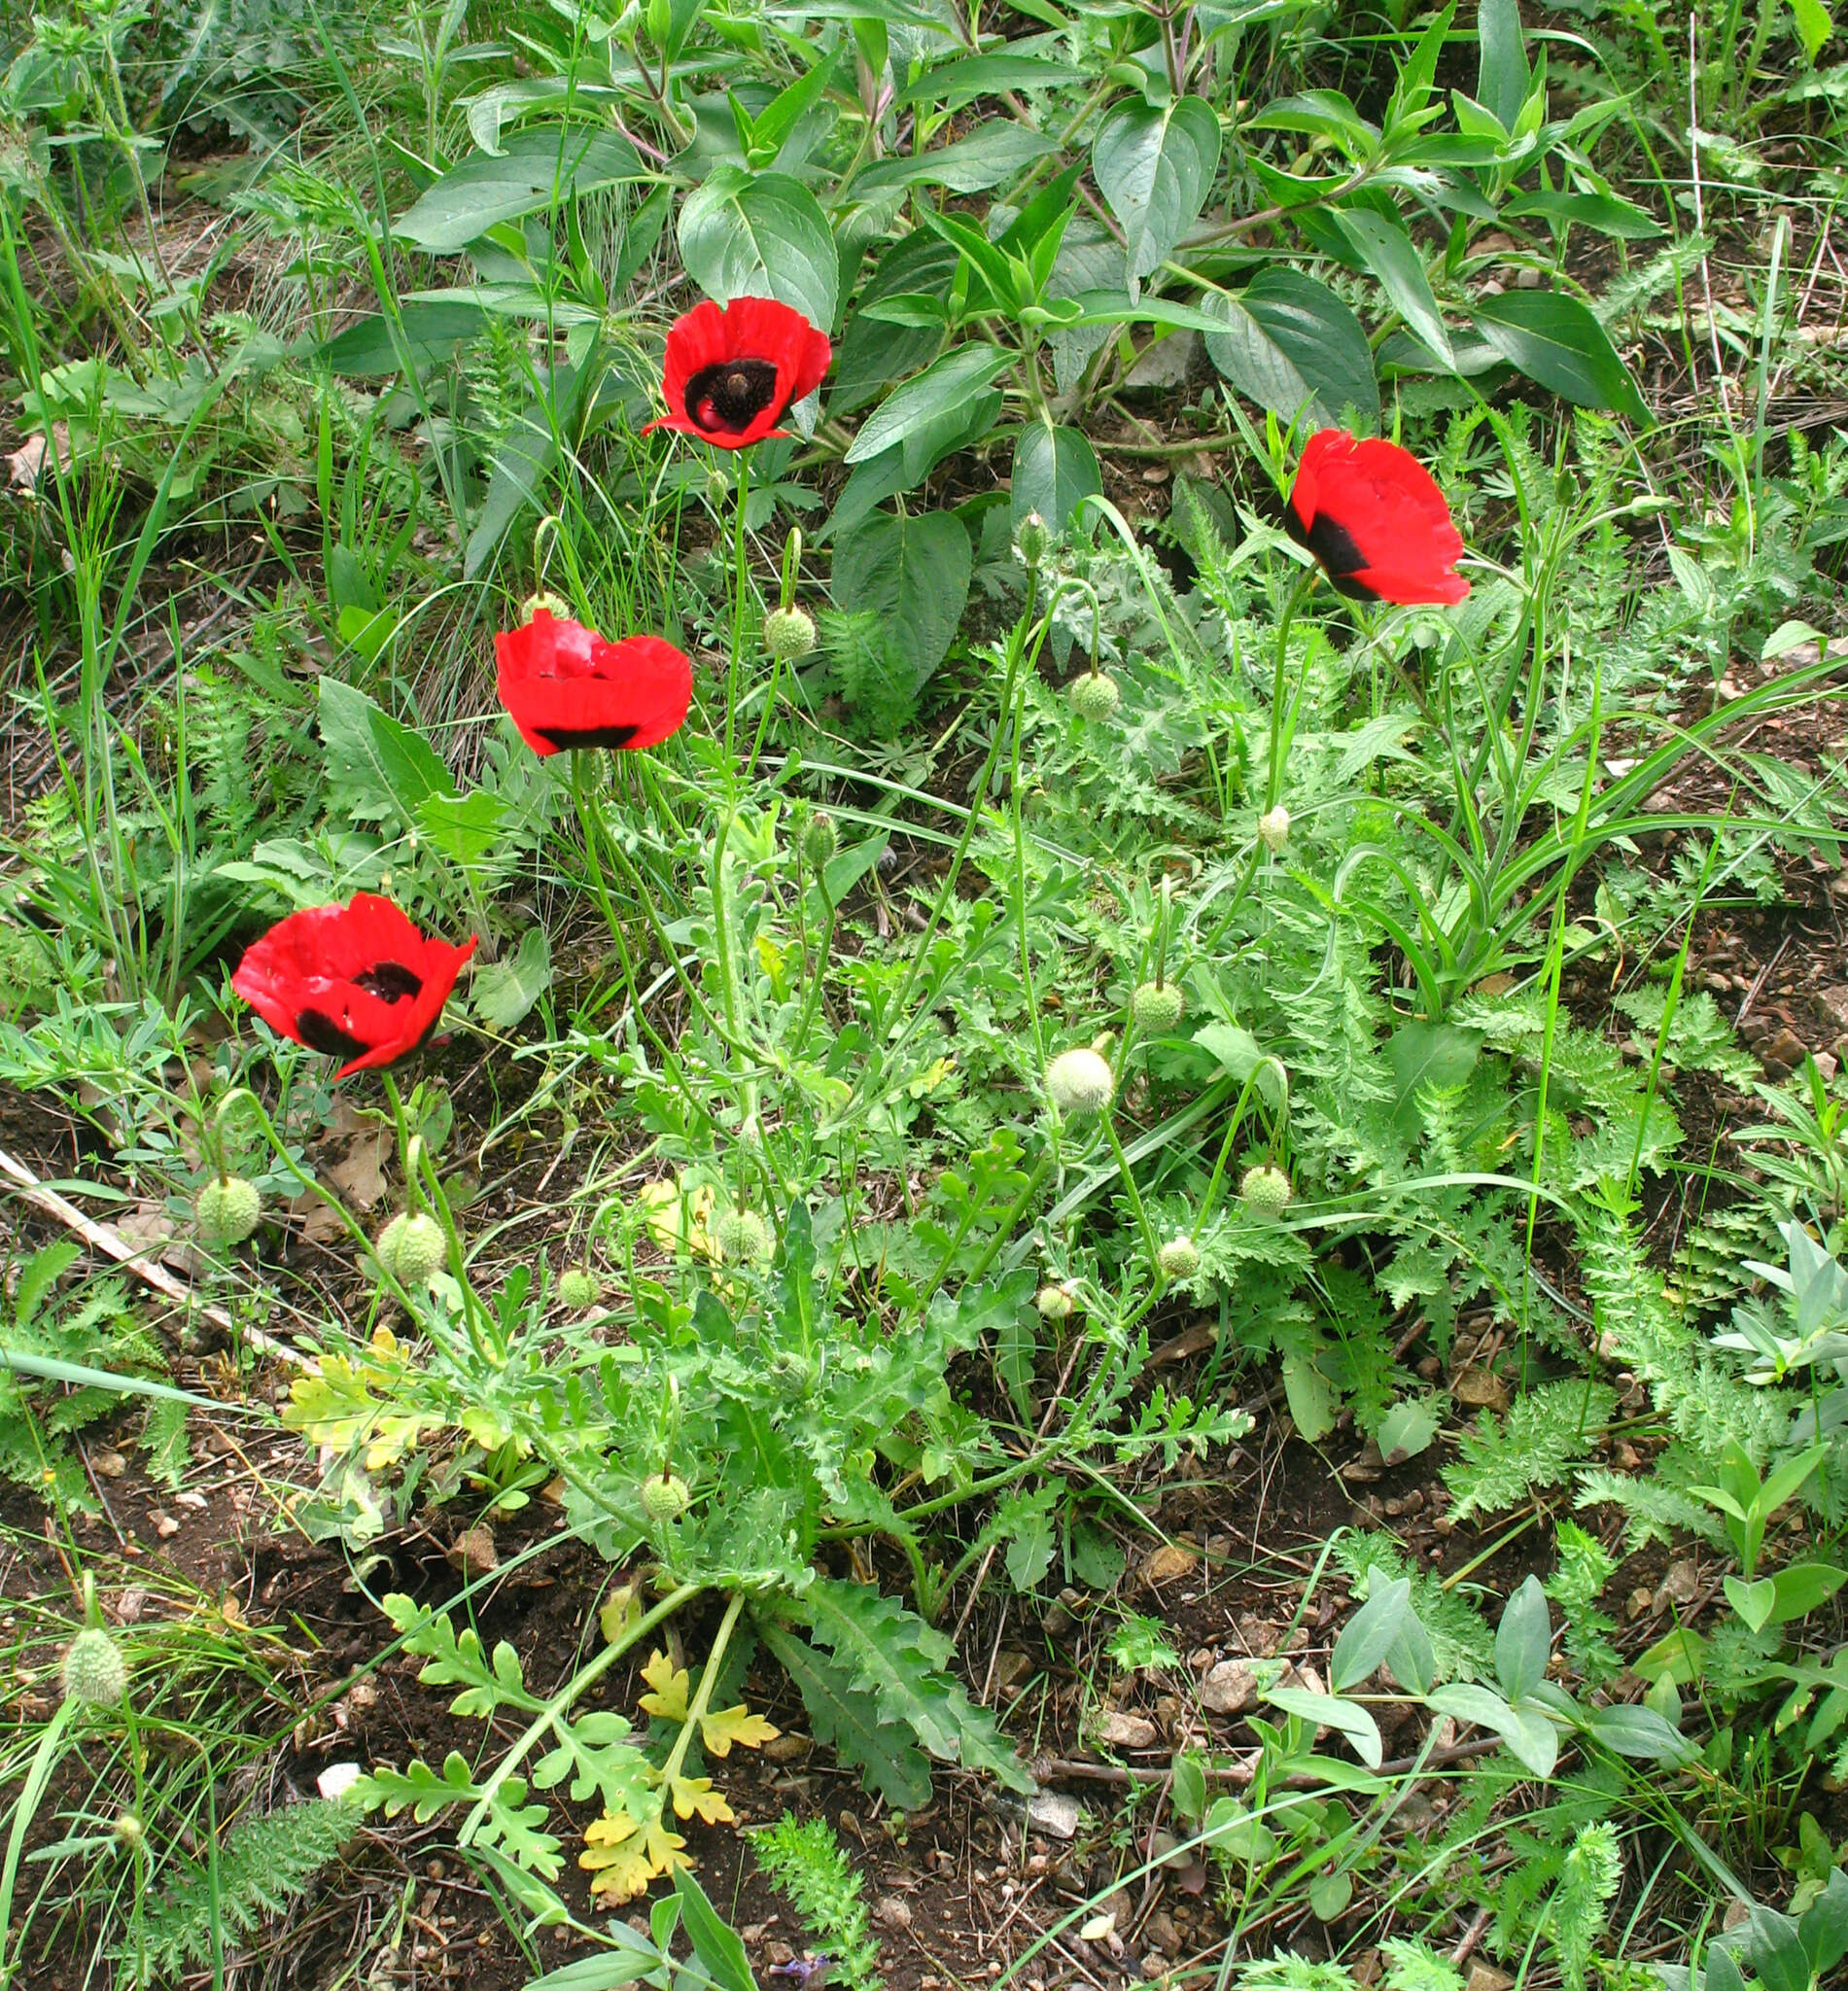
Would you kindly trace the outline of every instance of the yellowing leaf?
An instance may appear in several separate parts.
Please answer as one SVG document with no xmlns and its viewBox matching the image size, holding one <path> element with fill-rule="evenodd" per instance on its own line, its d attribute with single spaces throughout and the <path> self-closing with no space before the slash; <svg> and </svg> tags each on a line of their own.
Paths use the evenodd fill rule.
<svg viewBox="0 0 1848 1991">
<path fill-rule="evenodd" d="M 586 1850 L 578 1857 L 578 1866 L 592 1874 L 591 1888 L 597 1895 L 620 1902 L 640 1897 L 655 1877 L 693 1864 L 684 1853 L 684 1838 L 654 1821 L 642 1826 L 626 1812 L 605 1814 L 585 1830 Z"/>
<path fill-rule="evenodd" d="M 640 1194 L 650 1238 L 662 1251 L 677 1256 L 687 1252 L 710 1257 L 711 1246 L 705 1226 L 715 1196 L 710 1183 L 685 1196 L 678 1179 L 645 1184 Z"/>
<path fill-rule="evenodd" d="M 675 1777 L 671 1780 L 670 1789 L 676 1814 L 682 1820 L 697 1816 L 707 1824 L 735 1823 L 735 1815 L 723 1794 L 715 1790 L 710 1779 Z"/>
<path fill-rule="evenodd" d="M 728 1755 L 733 1744 L 755 1749 L 775 1737 L 781 1732 L 764 1718 L 750 1713 L 743 1704 L 728 1709 L 705 1714 L 701 1719 L 702 1738 L 706 1748 L 713 1756 L 722 1759 Z"/>
<path fill-rule="evenodd" d="M 600 1613 L 600 1627 L 606 1643 L 613 1643 L 642 1619 L 644 1613 L 641 1599 L 636 1586 L 626 1585 L 613 1589 Z"/>
<path fill-rule="evenodd" d="M 642 1670 L 642 1677 L 653 1691 L 640 1697 L 639 1705 L 645 1711 L 659 1718 L 683 1723 L 687 1717 L 689 1677 L 684 1669 L 676 1670 L 666 1653 L 655 1651 Z"/>
</svg>

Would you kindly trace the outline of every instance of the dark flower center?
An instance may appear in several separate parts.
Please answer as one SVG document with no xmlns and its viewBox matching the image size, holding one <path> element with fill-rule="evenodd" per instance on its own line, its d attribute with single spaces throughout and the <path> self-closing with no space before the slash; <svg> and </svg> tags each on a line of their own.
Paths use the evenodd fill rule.
<svg viewBox="0 0 1848 1991">
<path fill-rule="evenodd" d="M 639 724 L 580 728 L 539 727 L 535 729 L 556 749 L 594 748 L 624 749 L 640 730 Z"/>
<path fill-rule="evenodd" d="M 736 358 L 699 369 L 688 381 L 685 392 L 685 413 L 702 431 L 741 433 L 774 402 L 777 388 L 777 367 L 770 362 L 755 358 Z"/>
<path fill-rule="evenodd" d="M 313 1009 L 303 1009 L 297 1015 L 296 1024 L 301 1041 L 315 1051 L 346 1061 L 359 1056 L 370 1047 L 353 1036 L 324 1013 Z"/>
<path fill-rule="evenodd" d="M 376 964 L 354 977 L 354 984 L 378 999 L 391 1003 L 416 998 L 422 991 L 422 978 L 406 967 L 394 961 L 387 961 Z"/>
<path fill-rule="evenodd" d="M 1373 563 L 1346 529 L 1325 511 L 1319 511 L 1307 528 L 1293 505 L 1285 506 L 1285 525 L 1291 539 L 1313 553 L 1339 593 L 1352 600 L 1378 600 L 1377 591 L 1350 576 Z"/>
</svg>

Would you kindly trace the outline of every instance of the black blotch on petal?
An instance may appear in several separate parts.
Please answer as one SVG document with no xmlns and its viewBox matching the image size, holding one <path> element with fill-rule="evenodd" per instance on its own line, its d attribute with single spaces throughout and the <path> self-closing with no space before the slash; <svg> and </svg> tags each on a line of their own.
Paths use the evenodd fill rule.
<svg viewBox="0 0 1848 1991">
<path fill-rule="evenodd" d="M 575 729 L 540 727 L 535 729 L 555 748 L 561 750 L 583 748 L 620 749 L 627 747 L 642 728 L 636 724 Z"/>
<path fill-rule="evenodd" d="M 776 401 L 777 369 L 772 362 L 755 358 L 735 358 L 701 369 L 689 378 L 685 392 L 685 414 L 698 428 L 709 432 L 742 433 Z"/>
<path fill-rule="evenodd" d="M 1357 571 L 1373 565 L 1371 559 L 1359 546 L 1349 532 L 1324 511 L 1320 511 L 1307 528 L 1293 505 L 1285 509 L 1285 527 L 1291 539 L 1313 553 L 1337 591 L 1348 599 L 1370 601 L 1380 599 L 1375 590 L 1352 577 Z"/>
<path fill-rule="evenodd" d="M 388 1003 L 416 998 L 422 991 L 422 978 L 406 967 L 388 960 L 353 977 L 354 984 L 375 997 Z"/>
<path fill-rule="evenodd" d="M 346 1061 L 363 1054 L 369 1048 L 365 1042 L 353 1036 L 324 1013 L 313 1009 L 304 1009 L 296 1016 L 296 1026 L 301 1041 L 315 1051 Z"/>
</svg>

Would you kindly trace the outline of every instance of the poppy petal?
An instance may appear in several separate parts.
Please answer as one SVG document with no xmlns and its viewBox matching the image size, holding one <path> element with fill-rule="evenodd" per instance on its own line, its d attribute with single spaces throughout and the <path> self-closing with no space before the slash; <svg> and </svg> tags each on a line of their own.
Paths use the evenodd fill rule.
<svg viewBox="0 0 1848 1991">
<path fill-rule="evenodd" d="M 1403 603 L 1454 605 L 1468 596 L 1468 583 L 1452 570 L 1465 549 L 1441 491 L 1417 459 L 1398 445 L 1381 438 L 1357 439 L 1342 431 L 1321 431 L 1307 443 L 1291 492 L 1285 522 L 1294 538 L 1315 554 L 1339 591 L 1351 596 Z"/>
<path fill-rule="evenodd" d="M 708 298 L 679 320 L 669 332 L 662 378 L 668 414 L 649 423 L 643 433 L 663 429 L 696 435 L 720 448 L 737 449 L 781 433 L 778 426 L 790 404 L 817 390 L 832 360 L 831 342 L 798 311 L 772 298 L 748 297 L 735 299 L 722 310 Z"/>
<path fill-rule="evenodd" d="M 525 627 L 496 636 L 498 695 L 528 746 L 541 757 L 575 746 L 636 750 L 651 747 L 670 737 L 684 720 L 692 690 L 691 665 L 685 654 L 656 636 L 637 636 L 612 644 L 575 622 L 556 621 L 541 608 Z"/>
</svg>

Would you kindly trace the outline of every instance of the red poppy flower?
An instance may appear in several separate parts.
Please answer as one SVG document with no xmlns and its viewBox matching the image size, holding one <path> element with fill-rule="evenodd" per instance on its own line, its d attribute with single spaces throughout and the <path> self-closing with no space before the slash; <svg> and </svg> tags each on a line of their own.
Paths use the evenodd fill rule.
<svg viewBox="0 0 1848 1991">
<path fill-rule="evenodd" d="M 782 432 L 776 426 L 791 404 L 818 389 L 832 361 L 830 339 L 797 311 L 771 298 L 739 297 L 722 309 L 709 298 L 679 319 L 668 334 L 663 377 L 669 415 L 648 425 L 700 436 L 720 448 L 737 449 Z"/>
<path fill-rule="evenodd" d="M 541 757 L 569 748 L 645 749 L 660 743 L 681 726 L 692 695 L 691 665 L 686 655 L 660 638 L 638 635 L 613 644 L 573 619 L 558 619 L 541 607 L 522 628 L 496 634 L 498 694 L 524 740 Z"/>
<path fill-rule="evenodd" d="M 1358 439 L 1342 431 L 1324 430 L 1311 437 L 1304 449 L 1284 520 L 1292 538 L 1315 555 L 1339 592 L 1358 600 L 1381 599 L 1404 605 L 1461 603 L 1469 593 L 1469 583 L 1451 570 L 1465 548 L 1441 492 L 1419 462 L 1401 446 L 1380 438 Z"/>
<path fill-rule="evenodd" d="M 232 978 L 232 988 L 280 1033 L 314 1050 L 345 1060 L 336 1077 L 391 1064 L 418 1047 L 434 1030 L 462 966 L 476 950 L 475 936 L 460 947 L 424 936 L 401 909 L 381 895 L 360 892 L 347 904 L 306 909 L 288 916 L 246 951 Z"/>
</svg>

